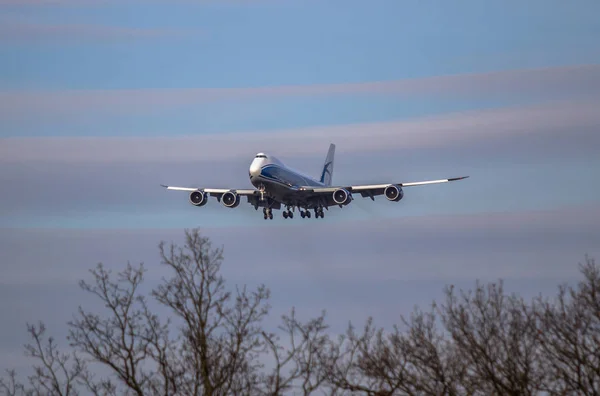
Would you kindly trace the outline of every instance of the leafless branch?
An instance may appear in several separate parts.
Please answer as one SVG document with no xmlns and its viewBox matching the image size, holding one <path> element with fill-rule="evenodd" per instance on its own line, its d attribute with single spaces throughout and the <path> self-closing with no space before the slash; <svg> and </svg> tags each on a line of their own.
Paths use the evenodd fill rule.
<svg viewBox="0 0 600 396">
<path fill-rule="evenodd" d="M 103 312 L 93 312 L 80 307 L 69 324 L 69 344 L 74 350 L 68 353 L 61 352 L 53 337 L 45 338 L 46 329 L 43 323 L 26 326 L 31 340 L 24 351 L 35 363 L 27 387 L 19 382 L 15 371 L 8 371 L 0 381 L 0 392 L 7 395 L 77 395 L 85 391 L 97 396 L 129 395 L 148 396 L 256 394 L 269 395 L 324 392 L 328 394 L 405 395 L 560 395 L 569 394 L 600 395 L 600 268 L 589 258 L 579 267 L 584 279 L 575 287 L 560 286 L 555 300 L 539 297 L 528 303 L 518 296 L 505 294 L 502 281 L 483 285 L 477 282 L 473 291 L 459 292 L 449 285 L 443 304 L 434 303 L 429 313 L 416 308 L 408 318 L 400 317 L 400 323 L 389 329 L 376 327 L 370 318 L 359 331 L 351 322 L 343 335 L 330 337 L 324 311 L 319 317 L 303 321 L 297 318 L 295 309 L 283 317 L 276 333 L 265 331 L 263 321 L 270 311 L 270 292 L 263 284 L 252 291 L 245 286 L 228 289 L 221 274 L 224 248 L 213 248 L 209 239 L 195 229 L 186 231 L 184 247 L 163 242 L 158 246 L 162 263 L 170 273 L 146 296 L 141 292 L 145 271 L 144 266 L 128 266 L 115 276 L 100 263 L 91 272 L 93 280 L 80 282 L 81 288 L 104 304 Z M 99 365 L 111 372 L 108 378 L 96 377 L 91 365 Z M 169 314 L 161 318 L 151 303 L 167 309 Z M 266 359 L 274 363 L 266 369 Z"/>
<path fill-rule="evenodd" d="M 17 374 L 15 370 L 6 370 L 6 378 L 0 378 L 0 390 L 3 395 L 8 396 L 12 396 L 27 395 L 24 385 L 17 380 Z"/>
</svg>

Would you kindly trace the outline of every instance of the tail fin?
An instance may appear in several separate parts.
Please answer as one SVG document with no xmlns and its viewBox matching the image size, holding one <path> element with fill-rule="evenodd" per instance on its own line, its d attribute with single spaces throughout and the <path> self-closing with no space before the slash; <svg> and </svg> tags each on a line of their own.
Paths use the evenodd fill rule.
<svg viewBox="0 0 600 396">
<path fill-rule="evenodd" d="M 330 144 L 329 151 L 328 151 L 321 175 L 320 182 L 328 186 L 330 186 L 332 182 L 333 169 L 334 161 L 335 148 L 335 144 Z"/>
</svg>

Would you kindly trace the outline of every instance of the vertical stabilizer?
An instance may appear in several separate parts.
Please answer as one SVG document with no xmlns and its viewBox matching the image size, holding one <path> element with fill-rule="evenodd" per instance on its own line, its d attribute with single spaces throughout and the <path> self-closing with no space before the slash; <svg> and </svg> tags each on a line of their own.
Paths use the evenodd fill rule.
<svg viewBox="0 0 600 396">
<path fill-rule="evenodd" d="M 321 173 L 320 182 L 328 186 L 332 185 L 332 180 L 334 160 L 335 148 L 335 144 L 330 144 L 329 150 L 327 154 L 325 162 Z"/>
</svg>

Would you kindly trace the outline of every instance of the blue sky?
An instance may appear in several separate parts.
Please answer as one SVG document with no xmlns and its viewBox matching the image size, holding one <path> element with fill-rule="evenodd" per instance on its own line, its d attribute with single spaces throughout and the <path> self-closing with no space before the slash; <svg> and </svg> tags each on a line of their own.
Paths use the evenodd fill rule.
<svg viewBox="0 0 600 396">
<path fill-rule="evenodd" d="M 31 24 L 62 25 L 80 25 L 80 35 L 57 41 L 49 37 L 13 38 L 2 55 L 14 57 L 14 62 L 3 62 L 4 85 L 11 87 L 61 88 L 230 87 L 372 81 L 502 69 L 598 62 L 598 56 L 595 38 L 600 29 L 594 16 L 599 9 L 596 1 L 580 1 L 573 3 L 535 0 L 525 3 L 517 1 L 488 2 L 466 1 L 458 5 L 447 2 L 393 1 L 241 1 L 125 2 L 84 0 L 56 6 L 18 6 L 6 6 L 6 18 Z M 149 38 L 132 34 L 128 37 L 110 36 L 108 29 L 116 27 L 157 33 Z M 92 30 L 91 26 L 106 26 L 106 37 Z M 21 46 L 23 41 L 38 41 L 31 45 Z M 86 35 L 96 40 L 92 43 L 84 39 Z"/>
<path fill-rule="evenodd" d="M 160 240 L 181 240 L 183 227 L 199 227 L 226 247 L 225 271 L 232 284 L 264 282 L 273 289 L 275 316 L 294 305 L 304 317 L 329 310 L 334 328 L 372 315 L 388 326 L 400 314 L 441 296 L 443 285 L 450 282 L 470 288 L 476 279 L 507 279 L 507 288 L 526 295 L 552 292 L 557 283 L 577 278 L 577 263 L 588 253 L 600 258 L 600 187 L 598 180 L 600 136 L 600 3 L 594 0 L 469 1 L 163 0 L 0 0 L 0 317 L 10 317 L 0 337 L 0 368 L 28 365 L 20 356 L 26 321 L 47 320 L 59 337 L 81 297 L 76 284 L 98 260 L 117 270 L 129 260 L 148 262 L 151 280 L 164 275 L 157 264 L 156 245 Z M 469 175 L 469 179 L 457 183 L 406 189 L 402 202 L 358 200 L 349 208 L 331 210 L 323 220 L 266 221 L 247 204 L 230 211 L 213 200 L 201 209 L 190 206 L 184 193 L 165 191 L 158 184 L 248 188 L 247 169 L 256 152 L 266 151 L 308 174 L 318 174 L 330 141 L 338 145 L 333 183 L 401 182 Z"/>
</svg>

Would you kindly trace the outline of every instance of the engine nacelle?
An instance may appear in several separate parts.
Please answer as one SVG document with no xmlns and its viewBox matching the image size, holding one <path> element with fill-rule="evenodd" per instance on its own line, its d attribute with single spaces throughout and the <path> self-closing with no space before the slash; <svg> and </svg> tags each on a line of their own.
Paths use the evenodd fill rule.
<svg viewBox="0 0 600 396">
<path fill-rule="evenodd" d="M 403 198 L 404 194 L 402 187 L 395 185 L 390 185 L 385 188 L 384 193 L 384 194 L 389 201 L 397 202 L 401 200 Z"/>
<path fill-rule="evenodd" d="M 228 191 L 222 195 L 221 200 L 224 206 L 230 208 L 236 208 L 240 203 L 240 196 L 236 193 L 232 191 Z"/>
<path fill-rule="evenodd" d="M 341 205 L 347 205 L 352 201 L 352 197 L 350 193 L 346 190 L 341 188 L 336 190 L 333 193 L 333 199 L 336 204 Z"/>
<path fill-rule="evenodd" d="M 192 205 L 200 207 L 203 206 L 208 202 L 206 194 L 202 191 L 194 191 L 190 193 L 189 199 Z"/>
</svg>

